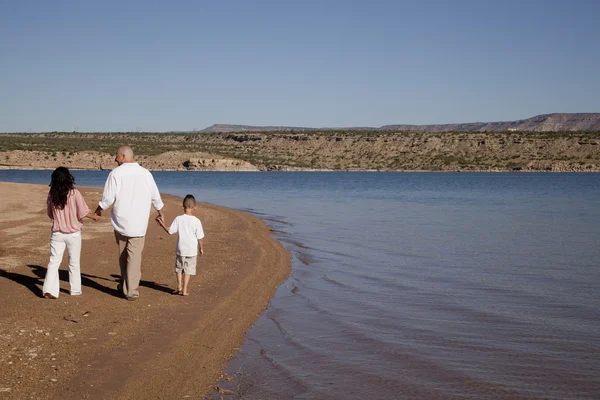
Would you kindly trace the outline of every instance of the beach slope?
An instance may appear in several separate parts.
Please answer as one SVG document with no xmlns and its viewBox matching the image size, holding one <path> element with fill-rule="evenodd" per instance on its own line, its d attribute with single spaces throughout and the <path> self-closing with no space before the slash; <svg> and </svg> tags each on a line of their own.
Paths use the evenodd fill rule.
<svg viewBox="0 0 600 400">
<path fill-rule="evenodd" d="M 105 212 L 100 223 L 85 219 L 81 260 L 83 296 L 70 296 L 65 255 L 61 269 L 61 294 L 57 300 L 42 299 L 41 290 L 49 256 L 50 221 L 44 212 L 48 186 L 10 183 L 0 183 L 0 295 L 0 366 L 0 398 L 73 399 L 149 399 L 200 398 L 210 392 L 243 339 L 246 331 L 266 307 L 271 297 L 290 272 L 290 255 L 270 234 L 269 228 L 260 220 L 245 213 L 202 203 L 196 212 L 206 229 L 205 254 L 198 259 L 198 275 L 191 279 L 189 297 L 170 294 L 175 287 L 174 264 L 176 236 L 167 236 L 152 220 L 146 237 L 139 301 L 128 302 L 117 293 L 118 256 L 109 213 Z M 163 194 L 167 224 L 181 212 L 181 199 Z M 79 188 L 90 208 L 94 209 L 101 196 L 102 189 Z"/>
</svg>

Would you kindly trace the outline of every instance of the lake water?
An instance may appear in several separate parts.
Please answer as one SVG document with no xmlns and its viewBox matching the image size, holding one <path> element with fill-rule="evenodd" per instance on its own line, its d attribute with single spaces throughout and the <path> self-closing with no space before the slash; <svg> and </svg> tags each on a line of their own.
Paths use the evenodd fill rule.
<svg viewBox="0 0 600 400">
<path fill-rule="evenodd" d="M 293 255 L 292 275 L 279 289 L 268 309 L 259 319 L 227 371 L 235 380 L 220 384 L 241 393 L 247 399 L 600 399 L 600 174 L 501 173 L 332 173 L 274 172 L 270 173 L 154 172 L 160 191 L 177 195 L 194 194 L 198 200 L 251 212 L 265 220 Z M 0 171 L 0 180 L 49 184 L 50 171 Z M 103 186 L 108 171 L 73 171 L 79 186 Z"/>
</svg>

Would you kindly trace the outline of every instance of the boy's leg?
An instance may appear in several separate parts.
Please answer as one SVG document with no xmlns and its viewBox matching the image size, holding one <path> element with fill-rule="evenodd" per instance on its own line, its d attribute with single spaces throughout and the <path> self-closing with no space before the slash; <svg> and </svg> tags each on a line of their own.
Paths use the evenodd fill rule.
<svg viewBox="0 0 600 400">
<path fill-rule="evenodd" d="M 65 240 L 68 253 L 68 265 L 69 271 L 70 293 L 72 295 L 81 295 L 82 293 L 81 283 L 80 262 L 81 244 L 82 240 L 81 236 L 81 232 L 77 232 L 65 236 Z"/>
<path fill-rule="evenodd" d="M 197 257 L 195 256 L 193 257 L 185 257 L 184 270 L 184 280 L 183 295 L 185 296 L 189 295 L 188 288 L 189 281 L 191 276 L 196 274 L 196 263 Z"/>
<path fill-rule="evenodd" d="M 190 275 L 186 273 L 183 274 L 184 279 L 183 294 L 185 296 L 189 295 L 188 289 L 188 285 L 190 280 Z"/>
<path fill-rule="evenodd" d="M 177 272 L 176 274 L 177 278 L 177 292 L 181 292 L 183 287 L 182 282 L 182 274 L 181 272 Z"/>
<path fill-rule="evenodd" d="M 43 295 L 48 294 L 56 298 L 59 296 L 60 285 L 59 278 L 59 273 L 58 271 L 61 263 L 65 248 L 65 243 L 61 233 L 57 232 L 53 232 L 50 239 L 50 259 L 45 277 L 42 291 Z"/>
<path fill-rule="evenodd" d="M 176 254 L 175 265 L 175 271 L 177 278 L 177 290 L 174 292 L 177 294 L 182 294 L 183 286 L 182 280 L 182 276 L 184 264 L 185 257 L 180 256 Z"/>
</svg>

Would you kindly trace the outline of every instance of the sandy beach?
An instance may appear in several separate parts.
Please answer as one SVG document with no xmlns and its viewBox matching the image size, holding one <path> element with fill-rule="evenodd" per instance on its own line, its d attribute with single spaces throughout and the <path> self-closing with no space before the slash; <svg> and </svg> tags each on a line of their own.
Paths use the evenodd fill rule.
<svg viewBox="0 0 600 400">
<path fill-rule="evenodd" d="M 0 398 L 15 399 L 156 399 L 201 398 L 213 390 L 227 363 L 243 340 L 246 331 L 265 308 L 277 288 L 290 273 L 290 255 L 270 234 L 269 228 L 261 220 L 242 212 L 201 203 L 196 214 L 202 221 L 206 232 L 205 253 L 198 261 L 198 275 L 192 278 L 189 297 L 171 295 L 175 286 L 174 261 L 176 236 L 167 236 L 154 222 L 149 225 L 143 257 L 140 301 L 128 302 L 116 291 L 118 272 L 117 247 L 107 211 L 99 223 L 85 219 L 81 260 L 83 296 L 70 296 L 65 255 L 61 269 L 61 294 L 57 300 L 43 299 L 41 290 L 49 256 L 50 221 L 44 212 L 48 186 L 10 183 L 0 183 L 0 211 L 3 217 L 0 222 L 0 299 L 3 306 L 0 311 Z M 181 212 L 181 199 L 163 194 L 167 223 Z M 79 188 L 90 208 L 94 209 L 100 199 L 102 188 Z"/>
</svg>

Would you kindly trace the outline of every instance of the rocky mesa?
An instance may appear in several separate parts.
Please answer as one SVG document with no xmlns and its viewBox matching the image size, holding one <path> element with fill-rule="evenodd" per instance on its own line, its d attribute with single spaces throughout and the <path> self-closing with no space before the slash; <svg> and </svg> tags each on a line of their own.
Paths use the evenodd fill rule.
<svg viewBox="0 0 600 400">
<path fill-rule="evenodd" d="M 402 124 L 386 125 L 379 127 L 317 128 L 277 126 L 262 126 L 215 124 L 201 131 L 212 133 L 247 132 L 292 131 L 321 130 L 379 130 L 433 132 L 492 132 L 515 131 L 556 132 L 567 132 L 574 131 L 587 132 L 600 131 L 600 113 L 554 113 L 545 114 L 522 120 L 495 122 L 481 122 L 426 125 L 416 125 Z"/>
<path fill-rule="evenodd" d="M 69 133 L 61 132 L 0 134 L 0 168 L 54 168 L 59 165 L 84 169 L 109 169 L 114 167 L 113 155 L 117 145 L 128 144 L 134 148 L 138 162 L 150 169 L 158 170 L 245 171 L 280 170 L 340 170 L 419 171 L 600 171 L 600 114 L 551 114 L 520 121 L 461 125 L 457 126 L 441 125 L 426 131 L 419 129 L 332 129 L 175 133 Z"/>
</svg>

